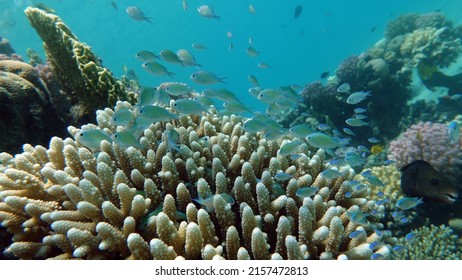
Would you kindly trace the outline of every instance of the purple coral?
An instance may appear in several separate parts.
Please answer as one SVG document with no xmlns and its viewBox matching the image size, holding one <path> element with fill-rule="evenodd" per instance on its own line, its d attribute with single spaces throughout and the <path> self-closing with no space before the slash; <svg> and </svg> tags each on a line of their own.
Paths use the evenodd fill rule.
<svg viewBox="0 0 462 280">
<path fill-rule="evenodd" d="M 462 140 L 460 137 L 458 142 L 452 144 L 450 141 L 446 124 L 427 122 L 419 122 L 406 130 L 400 138 L 391 142 L 389 152 L 389 158 L 395 160 L 399 168 L 400 168 L 416 160 L 424 160 L 431 164 L 435 169 L 443 173 L 451 179 L 456 181 L 462 171 Z"/>
</svg>

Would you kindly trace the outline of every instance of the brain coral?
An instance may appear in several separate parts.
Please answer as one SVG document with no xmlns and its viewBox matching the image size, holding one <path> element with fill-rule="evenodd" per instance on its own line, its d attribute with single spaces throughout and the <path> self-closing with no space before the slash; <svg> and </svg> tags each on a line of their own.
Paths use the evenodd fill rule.
<svg viewBox="0 0 462 280">
<path fill-rule="evenodd" d="M 431 164 L 434 168 L 454 180 L 460 179 L 460 175 L 462 171 L 462 139 L 459 137 L 459 142 L 451 143 L 450 142 L 446 124 L 427 122 L 420 122 L 413 125 L 402 134 L 400 138 L 391 142 L 389 152 L 389 158 L 395 160 L 399 168 L 400 168 L 416 160 L 424 160 Z"/>
<path fill-rule="evenodd" d="M 333 259 L 337 258 L 369 259 L 374 252 L 386 258 L 390 257 L 390 242 L 394 241 L 387 231 L 377 232 L 384 227 L 378 220 L 384 208 L 358 194 L 346 197 L 354 171 L 348 167 L 341 168 L 343 176 L 329 181 L 319 174 L 324 168 L 324 150 L 311 155 L 302 144 L 302 158 L 295 160 L 277 154 L 282 141 L 267 141 L 259 134 L 245 133 L 242 129 L 242 119 L 233 115 L 220 117 L 212 110 L 200 116 L 181 115 L 178 120 L 150 125 L 139 141 L 140 148 L 123 148 L 114 143 L 102 141 L 98 152 L 93 153 L 72 139 L 52 138 L 49 147 L 25 145 L 23 153 L 14 156 L 4 153 L 0 155 L 0 221 L 14 236 L 7 252 L 21 258 L 147 259 Z M 115 111 L 106 109 L 97 113 L 98 125 L 86 125 L 80 129 L 69 127 L 72 136 L 91 128 L 113 132 L 117 130 L 109 121 Z M 296 195 L 298 188 L 312 185 L 319 186 L 317 195 L 302 199 Z M 169 151 L 167 133 L 172 130 L 179 132 L 179 151 Z M 282 171 L 292 175 L 290 180 L 277 183 L 275 175 Z M 378 216 L 367 216 L 368 223 L 362 217 L 350 218 L 352 214 L 368 213 L 374 210 Z M 194 200 L 198 195 L 209 200 L 203 208 Z M 379 240 L 383 241 L 378 248 L 370 249 L 369 244 Z M 130 104 L 119 102 L 116 107 L 133 109 Z M 355 230 L 363 233 L 353 239 L 348 236 Z"/>
</svg>

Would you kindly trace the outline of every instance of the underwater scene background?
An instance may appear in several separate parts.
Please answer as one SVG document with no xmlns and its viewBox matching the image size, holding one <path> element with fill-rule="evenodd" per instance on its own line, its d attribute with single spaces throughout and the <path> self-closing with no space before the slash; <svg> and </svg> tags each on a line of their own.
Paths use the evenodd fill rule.
<svg viewBox="0 0 462 280">
<path fill-rule="evenodd" d="M 459 195 L 462 178 L 462 140 L 460 136 L 462 96 L 462 9 L 457 1 L 389 1 L 380 4 L 367 1 L 198 1 L 194 0 L 132 1 L 47 1 L 5 0 L 0 2 L 0 244 L 3 259 L 387 259 L 461 259 L 462 210 Z"/>
</svg>

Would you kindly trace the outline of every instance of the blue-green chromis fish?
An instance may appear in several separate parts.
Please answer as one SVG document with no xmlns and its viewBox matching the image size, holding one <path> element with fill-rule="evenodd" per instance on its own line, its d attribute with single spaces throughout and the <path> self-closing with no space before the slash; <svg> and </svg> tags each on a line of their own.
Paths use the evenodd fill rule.
<svg viewBox="0 0 462 280">
<path fill-rule="evenodd" d="M 199 194 L 199 197 L 196 199 L 191 199 L 194 201 L 198 203 L 208 212 L 212 212 L 214 211 L 214 207 L 213 203 L 214 195 L 212 195 L 206 198 L 202 198 Z M 235 201 L 234 202 L 234 198 L 230 195 L 225 193 L 216 194 L 216 195 L 220 195 L 225 201 L 231 205 L 233 205 Z"/>
<path fill-rule="evenodd" d="M 317 132 L 315 132 L 305 137 L 305 139 L 308 143 L 310 145 L 317 148 L 321 148 L 325 149 L 334 148 L 342 146 L 339 142 L 335 140 L 331 137 L 323 133 Z"/>
<path fill-rule="evenodd" d="M 139 61 L 144 62 L 152 61 L 160 58 L 161 57 L 147 50 L 142 50 L 135 54 L 135 59 L 136 57 Z"/>
<path fill-rule="evenodd" d="M 190 77 L 192 81 L 196 82 L 198 84 L 207 85 L 219 83 L 225 83 L 225 81 L 226 77 L 219 77 L 215 74 L 204 70 L 200 70 L 190 75 Z"/>
<path fill-rule="evenodd" d="M 145 16 L 143 12 L 138 8 L 134 6 L 130 6 L 126 8 L 126 11 L 129 17 L 135 20 L 140 21 L 146 21 L 150 23 L 153 23 L 150 21 L 150 17 Z"/>
<path fill-rule="evenodd" d="M 396 202 L 395 206 L 400 209 L 403 210 L 407 210 L 415 207 L 419 204 L 423 203 L 422 200 L 422 198 L 410 197 L 402 197 Z"/>
<path fill-rule="evenodd" d="M 358 92 L 355 92 L 349 95 L 346 102 L 349 104 L 355 104 L 359 103 L 364 100 L 368 97 L 371 96 L 370 91 L 366 92 L 362 91 Z"/>
<path fill-rule="evenodd" d="M 99 129 L 88 129 L 86 130 L 82 130 L 78 133 L 75 136 L 75 140 L 82 145 L 94 152 L 100 150 L 100 143 L 104 140 L 108 141 L 108 142 L 112 143 L 112 141 L 110 135 L 104 131 Z"/>
<path fill-rule="evenodd" d="M 118 109 L 114 114 L 111 119 L 111 123 L 112 123 L 117 126 L 128 126 L 132 124 L 134 120 L 133 112 L 131 110 L 127 109 Z"/>
<path fill-rule="evenodd" d="M 201 115 L 202 112 L 206 112 L 208 109 L 200 104 L 198 101 L 190 99 L 178 99 L 180 100 L 176 100 L 173 104 L 173 107 L 176 111 L 180 113 L 187 114 Z"/>
<path fill-rule="evenodd" d="M 159 53 L 163 60 L 164 60 L 169 63 L 184 66 L 182 61 L 179 59 L 178 55 L 173 52 L 174 51 L 166 50 L 161 50 L 160 53 Z"/>
<path fill-rule="evenodd" d="M 159 63 L 155 61 L 150 61 L 142 64 L 142 68 L 147 72 L 155 76 L 162 76 L 167 75 L 171 77 L 173 77 L 175 74 L 173 72 L 169 72 L 166 67 Z"/>
<path fill-rule="evenodd" d="M 353 127 L 357 127 L 364 126 L 368 125 L 368 123 L 362 120 L 355 118 L 350 118 L 345 121 L 345 123 L 346 123 L 351 126 Z"/>
<path fill-rule="evenodd" d="M 135 136 L 129 131 L 119 131 L 121 132 L 117 132 L 112 135 L 111 134 L 111 139 L 119 146 L 123 148 L 133 147 L 137 148 L 141 148 L 143 147 L 139 142 Z"/>
<path fill-rule="evenodd" d="M 149 105 L 141 108 L 138 112 L 140 117 L 147 119 L 152 122 L 169 121 L 172 119 L 177 119 L 178 117 L 177 115 L 170 112 L 166 109 L 158 106 L 153 105 Z"/>
<path fill-rule="evenodd" d="M 303 188 L 299 188 L 296 192 L 296 196 L 297 196 L 303 199 L 303 198 L 310 197 L 316 194 L 319 189 L 318 187 L 301 187 Z"/>
<path fill-rule="evenodd" d="M 452 121 L 447 127 L 449 137 L 451 145 L 459 142 L 460 130 L 460 124 L 456 121 Z"/>
</svg>

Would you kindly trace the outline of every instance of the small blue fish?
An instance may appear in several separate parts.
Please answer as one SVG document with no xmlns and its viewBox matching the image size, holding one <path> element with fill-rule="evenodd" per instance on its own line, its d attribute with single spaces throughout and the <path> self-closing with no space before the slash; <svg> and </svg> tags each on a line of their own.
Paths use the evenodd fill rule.
<svg viewBox="0 0 462 280">
<path fill-rule="evenodd" d="M 333 166 L 337 166 L 337 167 L 345 165 L 345 160 L 343 159 L 334 159 L 330 161 L 329 164 Z"/>
<path fill-rule="evenodd" d="M 378 206 L 383 205 L 389 202 L 389 199 L 387 198 L 385 199 L 383 199 L 376 202 L 377 207 Z"/>
<path fill-rule="evenodd" d="M 409 243 L 413 243 L 416 239 L 418 235 L 416 234 L 418 233 L 412 232 L 408 234 L 405 237 L 405 241 Z"/>
<path fill-rule="evenodd" d="M 326 124 L 319 124 L 317 128 L 322 131 L 326 131 L 326 130 L 330 129 L 330 126 Z"/>
<path fill-rule="evenodd" d="M 367 117 L 367 116 L 362 114 L 359 114 L 355 115 L 355 118 L 361 120 L 368 118 Z"/>
<path fill-rule="evenodd" d="M 379 241 L 375 241 L 369 245 L 369 249 L 372 250 L 374 250 L 381 246 L 383 244 Z"/>
<path fill-rule="evenodd" d="M 177 145 L 180 135 L 179 137 L 179 133 L 176 130 L 172 128 L 171 130 L 168 130 L 164 132 L 166 136 L 167 144 L 168 147 L 170 152 L 173 153 L 173 150 L 180 152 L 180 149 L 178 143 Z"/>
<path fill-rule="evenodd" d="M 285 189 L 281 187 L 281 185 L 279 183 L 275 182 L 272 185 L 272 193 L 277 197 L 282 196 L 280 195 L 285 195 L 286 193 Z"/>
<path fill-rule="evenodd" d="M 366 181 L 372 185 L 382 187 L 384 187 L 384 185 L 382 181 L 375 176 L 370 173 L 371 171 L 369 170 L 367 171 L 361 173 L 361 174 L 366 180 Z"/>
<path fill-rule="evenodd" d="M 404 217 L 400 219 L 400 223 L 403 224 L 407 224 L 410 220 L 408 217 Z"/>
<path fill-rule="evenodd" d="M 350 238 L 352 239 L 357 238 L 365 233 L 363 230 L 358 230 L 353 232 L 349 235 L 349 239 Z"/>
<path fill-rule="evenodd" d="M 448 132 L 450 141 L 451 145 L 452 144 L 458 143 L 460 134 L 460 125 L 458 122 L 454 121 L 452 121 L 447 127 Z"/>
<path fill-rule="evenodd" d="M 127 109 L 120 109 L 115 112 L 111 119 L 111 123 L 118 126 L 127 126 L 133 123 L 133 112 Z"/>
<path fill-rule="evenodd" d="M 384 256 L 382 254 L 378 253 L 374 253 L 373 255 L 372 253 L 371 260 L 383 260 L 384 258 Z"/>
<path fill-rule="evenodd" d="M 355 108 L 354 111 L 356 114 L 360 114 L 366 112 L 367 110 L 367 109 L 359 107 L 357 108 Z"/>
<path fill-rule="evenodd" d="M 354 167 L 363 165 L 366 161 L 365 158 L 361 157 L 361 156 L 355 153 L 348 153 L 345 157 L 345 162 L 347 162 L 350 166 Z"/>
<path fill-rule="evenodd" d="M 348 83 L 344 83 L 342 84 L 337 88 L 337 92 L 342 93 L 348 93 L 350 90 L 350 85 Z"/>
<path fill-rule="evenodd" d="M 176 100 L 173 104 L 174 109 L 180 113 L 187 114 L 197 115 L 201 115 L 203 111 L 204 112 L 207 112 L 208 108 L 205 107 L 198 102 L 198 101 L 190 99 L 178 99 L 180 100 Z"/>
<path fill-rule="evenodd" d="M 305 140 L 309 143 L 308 144 L 316 148 L 321 148 L 325 149 L 334 148 L 342 146 L 341 144 L 330 136 L 323 133 L 317 132 L 305 136 Z"/>
<path fill-rule="evenodd" d="M 290 174 L 284 172 L 280 172 L 278 173 L 273 177 L 277 180 L 283 182 L 290 180 L 293 176 Z"/>
<path fill-rule="evenodd" d="M 377 197 L 382 198 L 384 195 L 384 193 L 380 191 L 380 192 L 377 193 Z"/>
<path fill-rule="evenodd" d="M 207 212 L 212 212 L 214 211 L 214 207 L 213 203 L 214 195 L 212 195 L 206 198 L 204 198 L 199 195 L 200 196 L 196 199 L 191 199 L 201 205 Z M 234 202 L 234 198 L 230 195 L 225 193 L 220 193 L 219 195 L 228 203 L 231 205 L 233 205 L 235 201 Z"/>
<path fill-rule="evenodd" d="M 346 123 L 351 126 L 354 127 L 367 126 L 368 124 L 369 123 L 365 122 L 362 120 L 355 118 L 350 118 L 345 121 L 345 123 Z"/>
<path fill-rule="evenodd" d="M 117 132 L 112 135 L 111 134 L 111 139 L 119 146 L 123 148 L 133 147 L 137 148 L 141 148 L 144 146 L 139 143 L 139 142 L 135 136 L 129 131 L 119 131 L 121 132 Z"/>
<path fill-rule="evenodd" d="M 458 100 L 462 98 L 462 94 L 453 94 L 455 95 L 451 95 L 450 99 L 456 101 L 454 100 Z"/>
<path fill-rule="evenodd" d="M 367 188 L 367 186 L 363 184 L 358 184 L 360 185 L 356 185 L 355 188 L 356 191 L 361 191 Z"/>
<path fill-rule="evenodd" d="M 396 163 L 396 161 L 392 160 L 385 160 L 384 163 L 384 165 L 390 165 Z"/>
<path fill-rule="evenodd" d="M 415 207 L 419 204 L 423 203 L 422 200 L 422 198 L 410 197 L 402 197 L 396 202 L 395 206 L 400 209 L 403 210 L 407 210 Z"/>
<path fill-rule="evenodd" d="M 370 151 L 368 148 L 362 145 L 358 145 L 360 146 L 357 146 L 357 149 L 362 152 L 369 153 Z"/>
<path fill-rule="evenodd" d="M 352 196 L 352 192 L 348 191 L 345 193 L 345 197 L 348 198 L 350 198 Z"/>
<path fill-rule="evenodd" d="M 299 188 L 296 192 L 296 196 L 297 196 L 303 199 L 303 198 L 310 197 L 316 194 L 316 192 L 320 189 L 317 187 L 301 187 L 303 188 Z"/>
<path fill-rule="evenodd" d="M 380 140 L 374 137 L 370 137 L 369 139 L 368 137 L 368 142 L 375 144 L 380 143 Z"/>
<path fill-rule="evenodd" d="M 343 128 L 343 131 L 347 134 L 353 136 L 357 135 L 349 128 Z"/>
<path fill-rule="evenodd" d="M 370 91 L 367 92 L 363 91 L 358 91 L 360 92 L 355 92 L 349 95 L 346 102 L 353 105 L 359 103 L 364 100 L 368 97 L 371 96 Z"/>
<path fill-rule="evenodd" d="M 396 220 L 398 220 L 402 218 L 402 216 L 403 218 L 405 214 L 401 211 L 393 211 L 392 213 L 392 217 Z"/>
<path fill-rule="evenodd" d="M 379 238 L 382 238 L 383 236 L 383 232 L 377 229 L 374 229 L 374 231 Z"/>
<path fill-rule="evenodd" d="M 298 125 L 292 126 L 289 130 L 293 136 L 300 138 L 303 138 L 310 134 L 314 132 L 314 129 L 310 126 L 306 124 L 300 124 Z"/>
<path fill-rule="evenodd" d="M 303 156 L 299 154 L 291 154 L 290 159 L 294 161 L 297 160 Z"/>
<path fill-rule="evenodd" d="M 360 210 L 356 210 L 358 211 L 352 212 L 346 211 L 347 214 L 351 222 L 363 225 L 368 223 L 367 216 L 369 216 L 369 214 L 364 213 Z"/>
<path fill-rule="evenodd" d="M 394 251 L 398 253 L 401 253 L 405 251 L 406 249 L 405 247 L 401 245 L 396 245 L 398 246 L 395 246 L 391 249 Z"/>
<path fill-rule="evenodd" d="M 278 154 L 283 155 L 281 156 L 286 156 L 290 154 L 295 152 L 300 146 L 303 142 L 298 140 L 294 140 L 294 141 L 285 144 L 279 149 Z"/>
<path fill-rule="evenodd" d="M 75 140 L 80 144 L 86 147 L 94 152 L 100 150 L 100 145 L 103 140 L 105 140 L 111 143 L 113 143 L 109 134 L 103 130 L 97 129 L 88 129 L 86 130 L 82 130 L 78 133 L 75 136 Z"/>
<path fill-rule="evenodd" d="M 332 180 L 337 178 L 341 176 L 342 175 L 338 170 L 332 169 L 327 169 L 322 172 L 321 171 L 321 175 L 325 178 L 329 180 Z"/>
</svg>

